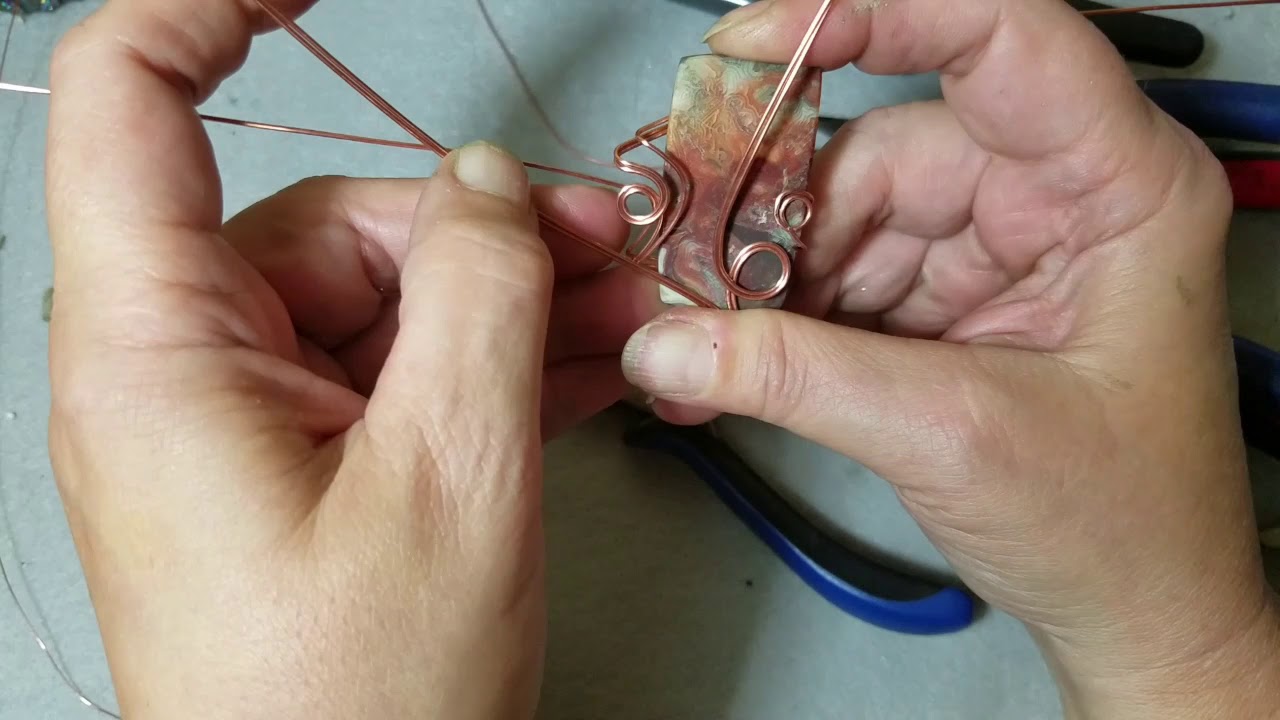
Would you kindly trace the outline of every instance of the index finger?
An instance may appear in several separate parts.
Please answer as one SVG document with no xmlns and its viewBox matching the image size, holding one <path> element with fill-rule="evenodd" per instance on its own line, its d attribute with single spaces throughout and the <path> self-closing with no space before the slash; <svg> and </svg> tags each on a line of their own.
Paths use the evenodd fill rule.
<svg viewBox="0 0 1280 720">
<path fill-rule="evenodd" d="M 155 306 L 162 294 L 142 292 L 153 287 L 192 287 L 233 296 L 238 290 L 226 276 L 228 251 L 214 237 L 222 222 L 221 188 L 212 148 L 195 107 L 245 61 L 253 34 L 269 27 L 255 0 L 112 0 L 62 39 L 52 61 L 48 140 L 47 203 L 60 299 L 78 310 L 95 307 L 121 313 L 117 300 L 126 295 L 132 303 L 145 296 L 147 307 L 138 309 L 148 322 L 161 322 L 166 309 Z M 274 0 L 283 9 L 297 15 L 314 0 Z"/>
<path fill-rule="evenodd" d="M 838 0 L 808 55 L 808 64 L 828 69 L 851 63 L 870 74 L 915 74 L 939 71 L 946 99 L 971 136 L 989 152 L 1016 159 L 1038 159 L 1091 144 L 1100 154 L 1132 141 L 1147 128 L 1134 118 L 1149 120 L 1153 114 L 1116 49 L 1085 17 L 1060 0 Z M 788 62 L 822 0 L 761 0 L 727 15 L 708 36 L 708 44 L 717 53 L 766 62 Z"/>
</svg>

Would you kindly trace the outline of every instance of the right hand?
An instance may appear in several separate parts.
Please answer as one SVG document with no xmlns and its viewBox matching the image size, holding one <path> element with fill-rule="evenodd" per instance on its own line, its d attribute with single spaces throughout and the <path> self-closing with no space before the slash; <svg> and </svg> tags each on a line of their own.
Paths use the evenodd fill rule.
<svg viewBox="0 0 1280 720">
<path fill-rule="evenodd" d="M 870 74 L 941 72 L 945 100 L 874 111 L 850 124 L 818 156 L 813 177 L 818 209 L 798 265 L 797 302 L 804 312 L 673 310 L 636 333 L 623 360 L 629 380 L 657 398 L 660 415 L 690 422 L 724 411 L 759 418 L 843 452 L 892 482 L 904 503 L 974 591 L 1028 624 L 1058 676 L 1069 714 L 1102 717 L 1255 717 L 1280 705 L 1280 618 L 1262 572 L 1237 411 L 1226 303 L 1224 244 L 1233 202 L 1221 168 L 1202 143 L 1145 99 L 1116 51 L 1088 21 L 1059 0 L 901 0 L 872 4 L 839 2 L 810 54 L 810 63 L 831 69 L 852 62 Z M 819 0 L 767 0 L 735 12 L 708 41 L 716 53 L 763 61 L 787 62 Z"/>
</svg>

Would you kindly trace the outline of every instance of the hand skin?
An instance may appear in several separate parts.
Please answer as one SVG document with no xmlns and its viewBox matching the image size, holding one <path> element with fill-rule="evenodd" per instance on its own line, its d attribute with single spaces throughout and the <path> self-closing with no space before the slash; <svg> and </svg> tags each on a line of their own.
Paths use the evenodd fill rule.
<svg viewBox="0 0 1280 720">
<path fill-rule="evenodd" d="M 626 272 L 602 272 L 602 258 L 553 233 L 539 238 L 533 203 L 583 232 L 621 244 L 627 234 L 610 193 L 583 188 L 533 188 L 515 158 L 482 144 L 447 157 L 430 181 L 321 178 L 305 181 L 244 211 L 224 225 L 217 164 L 194 107 L 243 61 L 253 32 L 268 27 L 252 0 L 112 0 L 60 43 L 53 63 L 47 191 L 57 297 L 51 324 L 51 457 L 98 617 L 124 718 L 446 718 L 460 720 L 531 717 L 539 695 L 545 619 L 540 449 L 544 439 L 613 403 L 628 389 L 619 365 L 624 342 L 658 310 L 655 289 Z M 277 3 L 297 14 L 303 1 Z"/>
<path fill-rule="evenodd" d="M 658 413 L 675 422 L 703 421 L 725 411 L 779 425 L 857 459 L 893 484 L 908 509 L 976 593 L 1027 623 L 1058 679 L 1069 718 L 1259 718 L 1280 716 L 1280 622 L 1274 595 L 1265 584 L 1247 483 L 1226 310 L 1224 244 L 1233 202 L 1221 168 L 1199 141 L 1146 101 L 1117 52 L 1087 21 L 1058 0 L 845 0 L 837 3 L 809 58 L 828 70 L 850 63 L 872 75 L 940 71 L 945 100 L 876 110 L 851 123 L 819 154 L 815 168 L 816 214 L 799 257 L 791 314 L 774 311 L 719 312 L 683 308 L 664 315 L 635 335 L 623 356 L 628 379 L 656 397 Z M 707 37 L 713 52 L 762 61 L 787 62 L 820 0 L 768 0 L 731 13 Z"/>
</svg>

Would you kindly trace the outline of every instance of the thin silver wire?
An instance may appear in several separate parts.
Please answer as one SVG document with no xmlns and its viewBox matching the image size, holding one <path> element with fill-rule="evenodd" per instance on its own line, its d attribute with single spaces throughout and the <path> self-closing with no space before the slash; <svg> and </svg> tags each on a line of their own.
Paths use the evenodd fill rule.
<svg viewBox="0 0 1280 720">
<path fill-rule="evenodd" d="M 10 13 L 10 18 L 7 28 L 3 47 L 0 51 L 0 78 L 3 78 L 3 72 L 15 24 L 19 13 L 16 9 Z"/>
<path fill-rule="evenodd" d="M 12 583 L 4 561 L 0 557 L 0 577 L 3 581 L 7 592 L 27 629 L 34 640 L 47 659 L 50 665 L 68 688 L 74 693 L 79 701 L 86 706 L 106 716 L 120 720 L 121 716 L 90 700 L 83 691 L 56 659 L 51 649 L 41 636 L 30 616 L 21 602 Z"/>
<path fill-rule="evenodd" d="M 62 682 L 71 690 L 83 705 L 105 716 L 121 720 L 121 716 L 88 698 L 80 687 L 57 660 L 49 645 L 45 642 L 26 608 L 19 598 L 2 557 L 0 557 L 0 577 L 11 600 L 28 632 Z M 16 10 L 10 13 L 10 19 L 7 25 L 3 47 L 0 47 L 0 79 L 2 77 L 12 39 L 13 31 L 19 14 Z M 5 528 L 10 531 L 8 536 L 13 537 L 12 528 Z"/>
</svg>

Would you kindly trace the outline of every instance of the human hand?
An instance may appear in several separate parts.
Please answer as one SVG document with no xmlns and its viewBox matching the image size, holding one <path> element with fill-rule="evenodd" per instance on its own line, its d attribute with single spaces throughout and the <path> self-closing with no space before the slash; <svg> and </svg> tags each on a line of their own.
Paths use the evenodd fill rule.
<svg viewBox="0 0 1280 720">
<path fill-rule="evenodd" d="M 818 155 L 813 173 L 817 209 L 798 262 L 794 306 L 803 313 L 672 310 L 636 335 L 623 358 L 630 379 L 659 399 L 656 410 L 670 420 L 691 422 L 726 411 L 763 419 L 854 457 L 893 484 L 905 505 L 976 593 L 1028 623 L 1058 675 L 1069 712 L 1098 717 L 1250 717 L 1275 708 L 1280 691 L 1279 632 L 1274 599 L 1263 579 L 1247 486 L 1226 315 L 1224 246 L 1232 199 L 1220 167 L 1201 142 L 1146 101 L 1115 49 L 1083 18 L 1057 0 L 840 1 L 812 49 L 811 63 L 830 69 L 850 62 L 875 75 L 940 71 L 945 100 L 872 111 L 847 127 Z M 767 0 L 733 12 L 708 39 L 713 52 L 785 63 L 814 14 L 819 0 Z"/>
<path fill-rule="evenodd" d="M 480 146 L 450 156 L 430 181 L 315 178 L 267 199 L 224 224 L 219 177 L 211 147 L 193 108 L 245 58 L 252 32 L 268 27 L 252 0 L 115 0 L 66 37 L 55 56 L 48 154 L 48 208 L 56 271 L 56 302 L 51 325 L 51 456 L 97 614 L 125 718 L 510 718 L 531 716 L 539 685 L 544 632 L 541 440 L 616 400 L 626 388 L 617 354 L 657 302 L 652 289 L 627 272 L 596 273 L 604 264 L 560 236 L 538 237 L 524 170 L 510 157 Z M 535 201 L 578 230 L 621 242 L 627 235 L 610 194 L 582 189 L 534 188 Z M 304 1 L 279 4 L 300 13 Z"/>
</svg>

